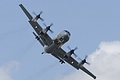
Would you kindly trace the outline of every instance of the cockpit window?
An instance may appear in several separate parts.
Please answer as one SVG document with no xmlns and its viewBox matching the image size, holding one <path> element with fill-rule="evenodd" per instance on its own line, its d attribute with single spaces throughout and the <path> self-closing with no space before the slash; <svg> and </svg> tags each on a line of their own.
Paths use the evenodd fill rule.
<svg viewBox="0 0 120 80">
<path fill-rule="evenodd" d="M 67 30 L 63 30 L 68 33 L 69 36 L 71 36 L 70 32 L 67 31 Z"/>
</svg>

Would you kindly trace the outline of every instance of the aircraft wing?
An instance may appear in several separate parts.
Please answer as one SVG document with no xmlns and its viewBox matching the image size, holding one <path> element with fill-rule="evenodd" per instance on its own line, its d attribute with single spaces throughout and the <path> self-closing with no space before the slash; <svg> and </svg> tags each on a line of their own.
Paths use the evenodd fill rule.
<svg viewBox="0 0 120 80">
<path fill-rule="evenodd" d="M 30 14 L 25 8 L 22 4 L 18 5 L 20 6 L 29 19 L 32 20 L 33 18 Z"/>
<path fill-rule="evenodd" d="M 48 46 L 52 44 L 53 42 L 53 41 L 47 33 L 45 34 L 43 35 L 45 36 L 39 36 L 42 40 L 44 43 L 44 45 L 48 45 Z M 40 35 L 40 30 L 41 32 L 42 28 L 37 22 L 29 21 L 29 22 L 38 35 Z"/>
<path fill-rule="evenodd" d="M 66 59 L 65 60 L 64 55 L 67 54 L 62 48 L 59 48 L 55 54 L 56 54 L 62 58 L 64 60 L 75 68 L 79 70 L 78 62 L 74 59 L 71 57 Z"/>
<path fill-rule="evenodd" d="M 79 63 L 74 59 L 71 57 L 67 59 L 64 59 L 64 55 L 67 54 L 62 48 L 59 48 L 57 52 L 58 53 L 54 53 L 56 54 L 66 61 L 68 63 L 74 67 L 75 68 L 79 70 L 80 69 L 95 79 L 96 79 L 96 76 L 94 75 L 82 65 L 80 66 L 78 66 Z"/>
<path fill-rule="evenodd" d="M 40 35 L 40 31 L 43 30 L 41 26 L 39 25 L 37 21 L 35 22 L 36 21 L 32 21 L 33 17 L 31 15 L 25 8 L 22 4 L 19 5 L 23 11 L 29 19 L 29 22 L 38 35 Z M 40 37 L 44 43 L 44 45 L 48 45 L 48 46 L 53 42 L 51 38 L 50 39 L 50 35 L 49 37 L 48 34 L 43 35 L 45 36 L 40 36 Z"/>
<path fill-rule="evenodd" d="M 83 66 L 81 66 L 80 69 L 89 75 L 95 79 L 96 79 L 96 76 L 94 75 L 88 70 Z"/>
</svg>

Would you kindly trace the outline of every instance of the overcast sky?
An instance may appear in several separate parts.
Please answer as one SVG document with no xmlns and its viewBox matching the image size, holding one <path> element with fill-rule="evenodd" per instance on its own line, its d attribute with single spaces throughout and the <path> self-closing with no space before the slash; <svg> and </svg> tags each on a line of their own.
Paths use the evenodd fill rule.
<svg viewBox="0 0 120 80">
<path fill-rule="evenodd" d="M 40 16 L 45 20 L 44 22 L 49 25 L 49 24 L 53 23 L 54 24 L 51 29 L 55 32 L 52 34 L 48 32 L 49 35 L 53 38 L 61 31 L 65 29 L 66 30 L 70 31 L 71 35 L 70 39 L 63 47 L 65 51 L 69 51 L 66 46 L 71 46 L 69 47 L 73 48 L 77 46 L 78 48 L 75 52 L 77 55 L 83 59 L 85 55 L 89 55 L 87 61 L 91 63 L 91 65 L 90 66 L 86 65 L 84 66 L 97 76 L 97 80 L 119 80 L 120 78 L 119 73 L 120 75 L 120 61 L 119 63 L 120 55 L 120 0 L 29 0 L 31 1 L 25 0 L 12 0 L 14 1 L 6 0 L 0 0 L 0 55 L 0 80 L 81 80 L 93 80 L 93 79 L 82 71 L 80 69 L 79 71 L 74 68 L 68 64 L 67 63 L 62 65 L 61 65 L 57 59 L 52 56 L 48 54 L 41 55 L 43 54 L 40 53 L 44 50 L 43 49 L 39 42 L 37 42 L 37 41 L 32 33 L 34 31 L 28 22 L 28 19 L 19 6 L 19 4 L 23 4 L 30 13 L 34 16 L 35 16 L 32 12 L 34 11 L 36 14 L 43 10 L 43 14 Z M 45 27 L 42 21 L 38 20 L 38 22 L 44 29 Z M 78 61 L 80 60 L 75 59 Z"/>
</svg>

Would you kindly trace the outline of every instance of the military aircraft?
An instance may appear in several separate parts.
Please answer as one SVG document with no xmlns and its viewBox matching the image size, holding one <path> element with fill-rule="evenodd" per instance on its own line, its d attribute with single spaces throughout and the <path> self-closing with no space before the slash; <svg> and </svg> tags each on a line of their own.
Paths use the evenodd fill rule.
<svg viewBox="0 0 120 80">
<path fill-rule="evenodd" d="M 88 70 L 83 66 L 86 62 L 88 65 L 88 62 L 86 60 L 87 56 L 85 59 L 81 60 L 81 62 L 78 62 L 71 56 L 72 54 L 75 55 L 74 51 L 78 48 L 77 47 L 74 49 L 70 49 L 70 51 L 68 52 L 65 51 L 60 47 L 68 41 L 71 35 L 69 31 L 65 30 L 64 30 L 57 35 L 56 38 L 52 39 L 47 33 L 49 31 L 53 33 L 54 32 L 50 29 L 53 24 L 52 24 L 48 26 L 44 24 L 47 27 L 44 29 L 38 24 L 37 20 L 40 19 L 43 21 L 45 20 L 41 18 L 41 16 L 42 12 L 41 11 L 38 15 L 34 13 L 36 16 L 33 18 L 31 15 L 22 4 L 19 5 L 23 11 L 29 19 L 29 22 L 33 28 L 36 32 L 37 33 L 33 32 L 33 33 L 35 37 L 40 43 L 44 48 L 44 52 L 42 52 L 42 54 L 45 53 L 51 54 L 52 55 L 58 59 L 61 64 L 65 63 L 66 62 L 68 63 L 78 70 L 80 69 L 95 79 L 96 79 L 96 76 L 92 74 L 89 70 Z"/>
</svg>

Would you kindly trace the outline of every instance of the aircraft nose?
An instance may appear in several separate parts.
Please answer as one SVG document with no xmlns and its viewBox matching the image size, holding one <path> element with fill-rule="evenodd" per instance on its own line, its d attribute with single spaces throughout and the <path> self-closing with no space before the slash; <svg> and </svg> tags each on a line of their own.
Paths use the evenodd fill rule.
<svg viewBox="0 0 120 80">
<path fill-rule="evenodd" d="M 71 36 L 70 32 L 66 30 L 64 30 L 66 33 L 66 35 Z"/>
</svg>

